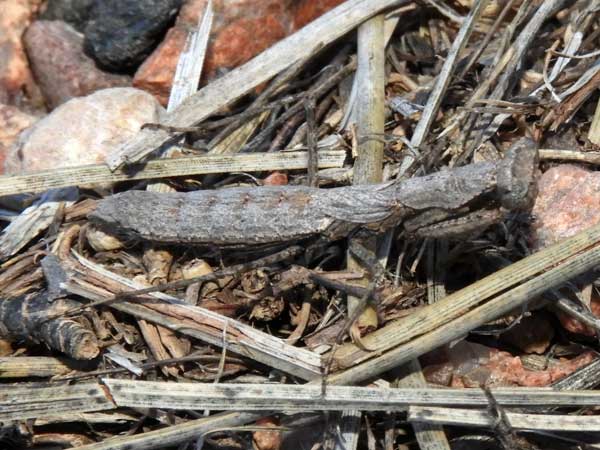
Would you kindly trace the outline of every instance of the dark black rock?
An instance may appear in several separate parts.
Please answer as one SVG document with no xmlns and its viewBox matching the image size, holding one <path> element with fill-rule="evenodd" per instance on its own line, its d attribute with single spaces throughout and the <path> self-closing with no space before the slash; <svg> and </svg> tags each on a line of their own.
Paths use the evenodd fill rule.
<svg viewBox="0 0 600 450">
<path fill-rule="evenodd" d="M 40 18 L 44 20 L 59 20 L 68 23 L 80 32 L 83 32 L 87 23 L 91 10 L 95 0 L 48 0 L 46 10 L 41 16 Z"/>
<path fill-rule="evenodd" d="M 85 29 L 84 51 L 97 62 L 100 67 L 111 71 L 124 72 L 130 72 L 136 69 L 158 44 L 177 13 L 183 1 L 179 0 L 96 0 L 92 9 L 89 20 Z"/>
</svg>

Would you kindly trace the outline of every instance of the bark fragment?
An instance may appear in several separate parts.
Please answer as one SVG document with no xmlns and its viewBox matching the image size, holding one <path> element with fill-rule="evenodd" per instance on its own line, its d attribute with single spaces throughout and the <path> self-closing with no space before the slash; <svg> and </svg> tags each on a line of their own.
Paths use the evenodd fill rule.
<svg viewBox="0 0 600 450">
<path fill-rule="evenodd" d="M 49 302 L 45 291 L 24 296 L 0 300 L 0 338 L 12 340 L 23 340 L 38 343 L 43 343 L 76 359 L 88 360 L 98 356 L 99 348 L 96 337 L 92 332 L 75 320 L 60 317 L 55 319 L 49 318 L 78 306 L 78 302 L 66 299 L 60 299 L 53 302 Z"/>
</svg>

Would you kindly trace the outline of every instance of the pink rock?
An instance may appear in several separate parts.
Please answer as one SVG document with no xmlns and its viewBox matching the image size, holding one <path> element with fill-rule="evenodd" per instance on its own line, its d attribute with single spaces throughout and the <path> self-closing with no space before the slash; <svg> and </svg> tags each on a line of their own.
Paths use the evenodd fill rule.
<svg viewBox="0 0 600 450">
<path fill-rule="evenodd" d="M 600 214 L 598 214 L 598 204 L 600 204 L 600 174 L 575 165 L 564 164 L 552 168 L 545 172 L 539 182 L 539 190 L 533 210 L 534 222 L 533 226 L 535 245 L 541 247 L 563 240 L 600 223 Z M 570 332 L 590 336 L 595 336 L 595 331 L 569 316 L 558 312 L 558 317 L 563 327 Z M 596 317 L 600 317 L 600 299 L 593 297 L 591 301 L 591 311 Z"/>
<path fill-rule="evenodd" d="M 500 386 L 518 386 L 539 387 L 546 386 L 557 381 L 594 360 L 597 356 L 592 352 L 586 352 L 570 360 L 562 358 L 553 366 L 545 370 L 531 370 L 524 368 L 521 359 L 506 352 L 465 341 L 461 341 L 453 346 L 447 346 L 423 357 L 424 367 L 424 374 L 428 382 L 453 387 L 477 387 L 484 385 L 489 387 Z"/>
<path fill-rule="evenodd" d="M 570 237 L 583 230 L 600 223 L 600 214 L 598 214 L 598 205 L 600 201 L 600 173 L 590 171 L 574 165 L 564 164 L 550 169 L 544 173 L 539 182 L 539 192 L 533 210 L 534 222 L 533 226 L 535 243 L 536 247 L 543 247 Z"/>
<path fill-rule="evenodd" d="M 203 80 L 207 82 L 223 70 L 230 70 L 246 62 L 300 27 L 341 2 L 341 0 L 304 0 L 300 2 L 293 2 L 289 0 L 264 0 L 260 2 L 249 0 L 214 0 L 213 5 L 215 13 L 211 37 L 206 57 Z M 179 55 L 183 47 L 190 27 L 195 27 L 206 6 L 207 0 L 188 0 L 181 9 L 175 27 L 170 30 L 161 44 L 136 72 L 133 83 L 137 87 L 146 90 L 156 96 L 163 105 L 167 103 Z"/>
<path fill-rule="evenodd" d="M 106 155 L 131 138 L 146 123 L 154 123 L 159 122 L 164 110 L 152 95 L 134 88 L 111 88 L 98 91 L 86 97 L 75 98 L 58 107 L 50 114 L 22 133 L 11 149 L 5 164 L 7 173 L 27 172 L 49 170 L 54 168 L 90 164 L 103 163 Z"/>
<path fill-rule="evenodd" d="M 303 0 L 298 2 L 294 12 L 293 23 L 293 29 L 296 30 L 301 28 L 326 12 L 342 3 L 346 0 Z"/>
<path fill-rule="evenodd" d="M 213 40 L 207 54 L 206 69 L 209 76 L 219 69 L 232 69 L 244 63 L 285 37 L 290 31 L 288 15 L 284 12 L 266 12 L 261 15 L 259 11 L 254 17 L 242 17 L 222 27 Z"/>
<path fill-rule="evenodd" d="M 288 179 L 287 174 L 280 172 L 276 171 L 274 172 L 273 172 L 263 179 L 263 185 L 287 185 L 288 183 Z"/>
<path fill-rule="evenodd" d="M 83 36 L 69 25 L 60 21 L 41 21 L 35 21 L 24 34 L 24 41 L 34 74 L 49 107 L 53 108 L 73 98 L 87 95 L 104 88 L 127 86 L 131 86 L 131 77 L 106 73 L 97 68 L 93 60 L 83 53 Z"/>
<path fill-rule="evenodd" d="M 39 95 L 29 68 L 27 59 L 21 39 L 23 32 L 32 21 L 41 1 L 25 0 L 0 0 L 0 103 L 18 105 L 26 101 L 26 97 L 33 98 L 35 103 Z"/>
<path fill-rule="evenodd" d="M 33 115 L 28 114 L 13 106 L 0 104 L 0 174 L 4 174 L 4 163 L 8 150 L 16 140 L 22 130 L 23 130 L 35 123 L 39 118 Z"/>
<path fill-rule="evenodd" d="M 207 53 L 205 72 L 209 78 L 215 75 L 219 69 L 231 69 L 247 61 L 291 32 L 291 25 L 289 0 L 263 0 L 259 2 L 252 0 L 217 0 L 212 2 L 215 13 L 210 44 Z M 206 6 L 207 0 L 188 0 L 181 9 L 176 26 L 195 27 Z"/>
</svg>

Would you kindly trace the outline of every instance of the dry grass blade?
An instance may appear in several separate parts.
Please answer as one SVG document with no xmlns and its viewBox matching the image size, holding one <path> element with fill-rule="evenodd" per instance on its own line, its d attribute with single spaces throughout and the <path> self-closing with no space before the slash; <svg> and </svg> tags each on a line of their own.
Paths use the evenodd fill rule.
<svg viewBox="0 0 600 450">
<path fill-rule="evenodd" d="M 484 407 L 488 405 L 488 400 L 484 392 L 477 388 L 454 389 L 444 388 L 399 388 L 339 386 L 329 386 L 324 395 L 319 385 L 287 385 L 275 383 L 249 384 L 176 383 L 118 379 L 103 379 L 101 383 L 83 383 L 72 386 L 48 384 L 44 385 L 9 386 L 3 390 L 0 417 L 4 420 L 19 420 L 30 418 L 51 416 L 61 405 L 69 406 L 74 405 L 78 411 L 98 411 L 114 408 L 163 408 L 177 410 L 210 409 L 236 411 L 337 411 L 352 410 L 393 412 L 406 410 L 410 405 L 435 406 Z M 600 391 L 559 391 L 547 388 L 500 388 L 492 391 L 499 405 L 510 407 L 533 407 L 596 406 L 600 398 Z"/>
<path fill-rule="evenodd" d="M 344 106 L 344 115 L 340 122 L 339 127 L 341 129 L 348 129 L 352 125 L 356 124 L 356 106 L 357 94 L 359 83 L 358 77 L 355 76 L 353 82 L 350 94 L 346 103 Z M 399 17 L 393 15 L 393 10 L 390 16 L 386 17 L 384 23 L 384 45 L 387 47 L 399 21 Z"/>
<path fill-rule="evenodd" d="M 284 152 L 279 153 L 228 155 L 210 155 L 194 157 L 177 158 L 151 161 L 136 171 L 131 170 L 111 172 L 105 165 L 95 165 L 72 167 L 20 175 L 8 175 L 0 176 L 0 196 L 13 194 L 42 192 L 54 188 L 73 186 L 112 183 L 121 181 L 151 179 L 219 173 L 267 171 L 274 170 L 291 170 L 306 169 L 308 162 L 307 152 Z M 344 150 L 321 150 L 318 157 L 319 168 L 338 168 L 342 167 L 346 155 Z"/>
<path fill-rule="evenodd" d="M 475 388 L 456 389 L 438 388 L 405 389 L 356 387 L 352 386 L 329 386 L 324 395 L 320 386 L 315 385 L 251 384 L 224 384 L 174 383 L 127 380 L 104 379 L 103 382 L 109 390 L 116 404 L 121 407 L 148 407 L 185 409 L 264 410 L 306 411 L 317 410 L 341 411 L 355 409 L 365 411 L 403 411 L 410 405 L 471 406 L 488 406 L 487 396 L 481 389 Z M 600 391 L 557 391 L 545 388 L 507 388 L 493 390 L 493 395 L 501 406 L 577 406 L 596 405 L 600 397 Z"/>
<path fill-rule="evenodd" d="M 61 415 L 65 411 L 72 413 L 98 411 L 114 409 L 115 405 L 107 395 L 100 383 L 86 383 L 75 385 L 48 385 L 40 387 L 34 387 L 30 385 L 14 385 L 3 388 L 0 398 L 0 421 L 25 420 L 40 417 L 46 418 Z"/>
<path fill-rule="evenodd" d="M 356 106 L 357 110 L 357 124 L 358 142 L 356 159 L 353 170 L 354 174 L 353 181 L 354 185 L 378 183 L 382 182 L 383 156 L 383 142 L 377 137 L 382 135 L 384 131 L 384 121 L 385 97 L 383 80 L 385 67 L 384 18 L 382 14 L 373 18 L 361 25 L 358 30 L 358 64 L 356 76 L 356 83 L 358 89 Z M 372 317 L 376 317 L 371 306 L 360 304 L 361 299 L 349 296 L 347 300 L 349 317 L 356 313 L 361 315 L 356 319 L 356 324 L 365 326 L 372 325 Z M 361 264 L 349 252 L 347 256 L 347 270 L 362 270 Z M 375 247 L 374 239 L 357 243 L 374 251 Z M 369 283 L 369 279 L 364 279 L 359 282 L 365 286 Z M 363 312 L 356 309 L 365 309 Z"/>
<path fill-rule="evenodd" d="M 536 431 L 587 432 L 600 432 L 600 417 L 592 416 L 525 414 L 506 412 L 507 419 L 511 428 L 518 430 Z M 415 423 L 435 424 L 459 426 L 468 426 L 492 428 L 496 425 L 495 420 L 487 411 L 479 411 L 464 409 L 411 406 L 408 411 L 408 421 Z"/>
<path fill-rule="evenodd" d="M 63 375 L 80 368 L 81 364 L 78 364 L 71 360 L 67 360 L 63 358 L 45 357 L 0 357 L 0 378 L 38 377 L 51 377 L 59 375 Z"/>
<path fill-rule="evenodd" d="M 385 58 L 384 27 L 384 17 L 380 15 L 373 18 L 361 25 L 358 30 L 358 64 L 356 76 L 358 89 L 357 108 L 357 119 L 358 145 L 356 159 L 354 166 L 354 184 L 360 184 L 377 183 L 382 181 L 383 153 L 383 143 L 378 137 L 384 133 L 384 115 L 385 105 L 384 80 Z"/>
<path fill-rule="evenodd" d="M 133 413 L 124 413 L 113 411 L 104 413 L 102 412 L 76 413 L 64 412 L 59 416 L 36 418 L 33 422 L 35 426 L 41 426 L 57 424 L 72 423 L 101 424 L 123 424 L 135 422 L 140 418 Z"/>
<path fill-rule="evenodd" d="M 208 0 L 204 13 L 199 19 L 198 28 L 188 35 L 184 49 L 179 59 L 167 108 L 167 111 L 170 112 L 180 105 L 184 100 L 197 91 L 203 66 L 214 15 L 212 1 Z"/>
<path fill-rule="evenodd" d="M 557 160 L 586 163 L 595 165 L 600 164 L 600 152 L 586 152 L 577 150 L 555 149 L 546 148 L 539 150 L 540 160 Z"/>
</svg>

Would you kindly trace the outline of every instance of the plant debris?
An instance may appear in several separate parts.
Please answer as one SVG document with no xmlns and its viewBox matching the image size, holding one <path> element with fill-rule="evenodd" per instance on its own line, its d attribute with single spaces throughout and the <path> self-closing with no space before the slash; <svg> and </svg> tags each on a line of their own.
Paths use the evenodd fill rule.
<svg viewBox="0 0 600 450">
<path fill-rule="evenodd" d="M 345 2 L 315 2 L 315 8 L 332 9 L 242 65 L 197 90 L 213 23 L 223 31 L 221 2 L 209 2 L 189 34 L 177 68 L 167 112 L 129 136 L 113 136 L 104 163 L 0 176 L 0 431 L 0 448 L 147 449 L 252 448 L 263 450 L 294 448 L 353 449 L 576 449 L 600 447 L 598 335 L 600 324 L 597 271 L 600 261 L 600 228 L 593 214 L 598 118 L 598 1 L 434 0 L 419 1 L 349 0 Z M 65 124 L 64 139 L 87 124 Z M 178 34 L 190 20 L 177 19 Z"/>
</svg>

